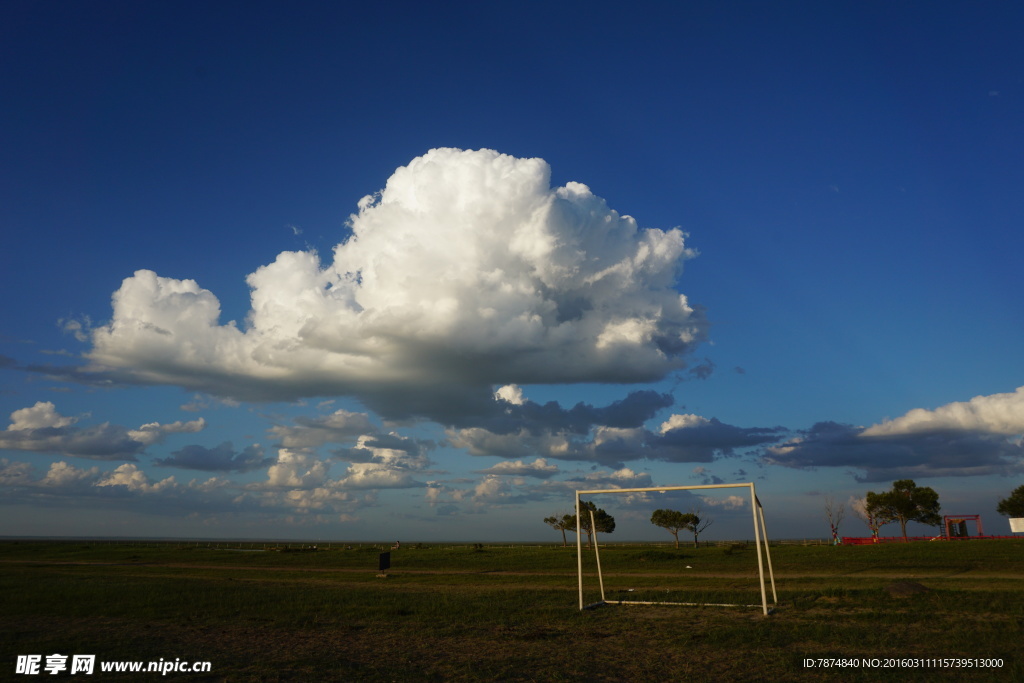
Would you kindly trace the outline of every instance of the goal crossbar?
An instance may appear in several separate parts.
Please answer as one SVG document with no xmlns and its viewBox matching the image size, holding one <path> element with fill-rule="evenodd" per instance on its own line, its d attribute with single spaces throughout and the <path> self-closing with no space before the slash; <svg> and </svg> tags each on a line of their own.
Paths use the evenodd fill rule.
<svg viewBox="0 0 1024 683">
<path fill-rule="evenodd" d="M 662 492 L 688 490 L 734 488 L 749 488 L 755 544 L 758 563 L 762 611 L 766 617 L 769 613 L 765 577 L 765 564 L 767 566 L 773 601 L 773 605 L 777 605 L 777 597 L 764 517 L 763 508 L 756 494 L 753 481 L 747 483 L 697 485 L 639 488 L 576 490 L 575 498 L 579 603 L 580 610 L 607 604 L 632 604 L 730 607 L 755 607 L 759 605 L 743 605 L 736 603 L 697 603 L 611 600 L 606 599 L 600 561 L 598 538 L 592 510 L 588 510 L 591 520 L 591 529 L 601 601 L 584 606 L 583 587 L 583 564 L 581 510 L 581 495 Z"/>
</svg>

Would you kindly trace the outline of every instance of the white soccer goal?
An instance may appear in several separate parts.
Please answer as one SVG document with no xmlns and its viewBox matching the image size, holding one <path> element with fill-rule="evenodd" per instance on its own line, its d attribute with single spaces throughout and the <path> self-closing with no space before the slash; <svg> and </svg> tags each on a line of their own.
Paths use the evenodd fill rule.
<svg viewBox="0 0 1024 683">
<path fill-rule="evenodd" d="M 691 606 L 745 606 L 737 604 L 722 604 L 611 600 L 606 599 L 599 555 L 599 546 L 592 511 L 588 511 L 591 517 L 591 528 L 593 532 L 593 544 L 601 601 L 584 606 L 582 535 L 582 524 L 578 523 L 581 514 L 580 503 L 580 495 L 595 495 L 658 492 L 689 490 L 731 488 L 749 488 L 753 520 L 753 528 L 760 580 L 761 604 L 764 615 L 768 616 L 769 610 L 766 591 L 764 566 L 766 560 L 773 600 L 773 605 L 777 605 L 777 598 L 762 505 L 756 495 L 754 483 L 677 486 L 663 487 L 590 490 L 577 490 L 575 499 L 577 544 L 578 581 L 579 589 L 579 610 L 606 604 L 686 605 Z M 752 607 L 757 605 L 745 605 Z"/>
</svg>

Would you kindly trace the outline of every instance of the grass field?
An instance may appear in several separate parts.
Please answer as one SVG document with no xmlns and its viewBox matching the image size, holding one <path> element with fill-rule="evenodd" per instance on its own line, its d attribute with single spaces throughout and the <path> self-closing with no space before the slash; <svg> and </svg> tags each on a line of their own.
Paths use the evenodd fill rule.
<svg viewBox="0 0 1024 683">
<path fill-rule="evenodd" d="M 0 680 L 40 679 L 13 673 L 18 654 L 95 654 L 98 661 L 210 661 L 213 671 L 202 674 L 96 674 L 84 680 L 277 681 L 818 681 L 1024 680 L 1024 543 L 1016 539 L 850 547 L 772 546 L 779 605 L 768 618 L 758 608 L 611 606 L 578 611 L 575 549 L 552 546 L 405 546 L 393 552 L 388 578 L 377 578 L 378 546 L 338 547 L 305 552 L 253 551 L 259 544 L 232 549 L 168 543 L 127 545 L 31 542 L 0 542 L 0 640 L 4 654 Z M 608 598 L 760 604 L 756 554 L 752 546 L 688 548 L 611 544 L 600 551 Z M 946 668 L 804 667 L 804 658 L 892 660 L 963 659 Z M 1002 659 L 999 668 L 963 668 L 982 659 Z M 587 603 L 598 600 L 596 577 L 587 578 Z"/>
</svg>

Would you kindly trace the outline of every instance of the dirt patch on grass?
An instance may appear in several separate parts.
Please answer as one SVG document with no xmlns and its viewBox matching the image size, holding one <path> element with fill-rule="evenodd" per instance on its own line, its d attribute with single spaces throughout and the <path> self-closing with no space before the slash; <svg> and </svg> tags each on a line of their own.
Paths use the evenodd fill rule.
<svg viewBox="0 0 1024 683">
<path fill-rule="evenodd" d="M 885 589 L 889 595 L 895 598 L 907 598 L 929 592 L 931 589 L 915 581 L 900 581 L 887 585 Z"/>
</svg>

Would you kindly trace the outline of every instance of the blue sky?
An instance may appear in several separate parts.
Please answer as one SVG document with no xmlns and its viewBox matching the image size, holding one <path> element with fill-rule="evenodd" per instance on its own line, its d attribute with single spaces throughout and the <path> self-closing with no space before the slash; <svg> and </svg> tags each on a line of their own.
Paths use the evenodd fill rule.
<svg viewBox="0 0 1024 683">
<path fill-rule="evenodd" d="M 697 3 L 664 4 L 418 3 L 14 3 L 0 9 L 0 203 L 3 315 L 0 324 L 0 440 L 1 534 L 257 537 L 432 540 L 558 540 L 541 518 L 570 510 L 574 489 L 756 482 L 773 537 L 824 537 L 824 498 L 846 503 L 905 477 L 938 490 L 944 514 L 982 514 L 987 533 L 1009 532 L 994 506 L 1024 479 L 1024 307 L 1021 303 L 1024 129 L 1023 9 L 1010 3 Z M 654 507 L 698 508 L 714 520 L 709 537 L 749 537 L 749 510 L 725 493 L 609 497 L 598 501 L 619 520 L 616 540 L 669 537 L 646 521 Z M 840 532 L 867 534 L 850 511 Z"/>
</svg>

